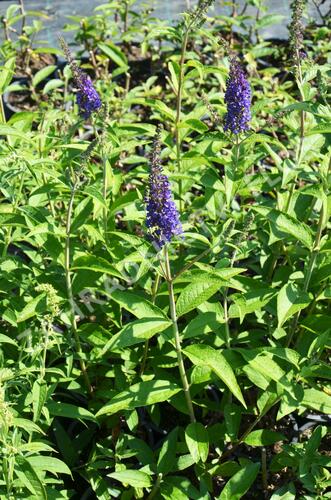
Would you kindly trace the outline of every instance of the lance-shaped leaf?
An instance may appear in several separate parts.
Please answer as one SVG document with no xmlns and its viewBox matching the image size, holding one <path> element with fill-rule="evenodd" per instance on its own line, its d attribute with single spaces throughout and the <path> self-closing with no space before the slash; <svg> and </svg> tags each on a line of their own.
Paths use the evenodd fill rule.
<svg viewBox="0 0 331 500">
<path fill-rule="evenodd" d="M 185 355 L 197 366 L 207 366 L 220 378 L 233 394 L 243 405 L 246 409 L 246 405 L 240 388 L 237 381 L 234 373 L 230 365 L 223 355 L 218 351 L 207 345 L 200 345 L 196 344 L 187 347 L 184 351 Z"/>
<path fill-rule="evenodd" d="M 137 407 L 147 406 L 165 401 L 181 390 L 177 385 L 166 380 L 151 380 L 138 383 L 132 386 L 127 390 L 120 393 L 113 397 L 109 403 L 100 409 L 96 416 L 98 417 L 107 414 L 113 414 L 123 410 L 131 410 Z"/>
<path fill-rule="evenodd" d="M 149 339 L 154 335 L 163 331 L 171 325 L 171 321 L 161 317 L 162 318 L 146 318 L 137 320 L 128 324 L 119 332 L 115 335 L 106 343 L 101 352 L 103 354 L 108 351 L 125 348 L 145 341 Z"/>
<path fill-rule="evenodd" d="M 176 306 L 177 313 L 178 317 L 179 317 L 193 310 L 201 304 L 208 300 L 211 297 L 219 290 L 222 285 L 224 286 L 224 280 L 220 279 L 211 278 L 210 275 L 204 280 L 198 281 L 190 284 L 184 289 L 178 299 Z"/>
</svg>

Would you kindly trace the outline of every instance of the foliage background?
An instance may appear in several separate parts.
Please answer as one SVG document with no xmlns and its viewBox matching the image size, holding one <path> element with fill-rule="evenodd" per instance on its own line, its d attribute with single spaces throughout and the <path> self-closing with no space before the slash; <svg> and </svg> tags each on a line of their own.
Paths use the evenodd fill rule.
<svg viewBox="0 0 331 500">
<path fill-rule="evenodd" d="M 83 121 L 75 100 L 76 86 L 60 48 L 37 43 L 44 16 L 10 5 L 3 23 L 5 38 L 1 47 L 0 210 L 2 251 L 0 289 L 1 327 L 0 382 L 1 498 L 124 498 L 206 499 L 269 498 L 329 498 L 330 347 L 330 30 L 327 17 L 318 25 L 306 16 L 303 46 L 297 37 L 291 46 L 306 53 L 293 59 L 287 42 L 263 40 L 259 30 L 281 20 L 268 13 L 262 2 L 251 1 L 254 19 L 237 9 L 237 17 L 214 16 L 192 25 L 193 14 L 184 16 L 184 23 L 172 25 L 155 17 L 148 8 L 137 14 L 135 2 L 108 2 L 85 18 L 70 18 L 63 30 L 64 38 L 73 36 L 82 69 L 89 74 L 104 103 L 102 111 Z M 165 280 L 162 272 L 165 256 L 154 248 L 146 234 L 144 197 L 148 180 L 153 142 L 158 124 L 162 124 L 160 156 L 169 179 L 185 233 L 168 246 L 172 279 Z M 222 130 L 226 109 L 224 97 L 229 70 L 229 46 L 238 56 L 253 90 L 250 131 L 235 138 Z M 197 423 L 190 421 L 178 368 L 178 351 L 182 354 Z M 173 287 L 178 320 L 171 313 L 170 280 Z M 22 34 L 10 30 L 24 19 Z M 173 341 L 177 324 L 182 346 Z M 241 27 L 241 35 L 232 31 L 233 23 Z"/>
</svg>

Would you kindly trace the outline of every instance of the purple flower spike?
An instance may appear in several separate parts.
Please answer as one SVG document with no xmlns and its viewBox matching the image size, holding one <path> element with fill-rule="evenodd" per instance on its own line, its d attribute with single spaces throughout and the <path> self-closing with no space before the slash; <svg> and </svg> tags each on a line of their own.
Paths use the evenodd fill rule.
<svg viewBox="0 0 331 500">
<path fill-rule="evenodd" d="M 230 61 L 230 70 L 229 77 L 227 81 L 225 96 L 225 102 L 227 105 L 227 113 L 225 117 L 224 131 L 230 130 L 233 134 L 238 134 L 249 129 L 249 122 L 251 118 L 250 106 L 251 104 L 251 91 L 250 86 L 246 78 L 243 70 L 236 58 L 232 58 Z"/>
<path fill-rule="evenodd" d="M 149 231 L 150 238 L 159 250 L 176 235 L 182 234 L 182 227 L 179 219 L 179 215 L 173 199 L 168 178 L 163 172 L 162 166 L 160 160 L 160 133 L 159 131 L 154 141 L 153 153 L 151 161 L 151 169 L 145 201 L 146 207 L 146 225 Z"/>
<path fill-rule="evenodd" d="M 73 69 L 74 80 L 78 90 L 76 98 L 80 113 L 85 119 L 89 118 L 92 113 L 96 111 L 101 107 L 102 103 L 100 97 L 98 93 L 95 89 L 91 80 L 81 69 L 77 67 Z"/>
<path fill-rule="evenodd" d="M 64 52 L 72 71 L 75 84 L 78 90 L 76 100 L 77 100 L 77 104 L 80 110 L 80 114 L 86 119 L 90 117 L 92 113 L 98 110 L 102 106 L 102 102 L 98 93 L 95 89 L 89 76 L 80 69 L 74 61 L 70 50 L 64 39 L 60 35 L 59 39 Z"/>
</svg>

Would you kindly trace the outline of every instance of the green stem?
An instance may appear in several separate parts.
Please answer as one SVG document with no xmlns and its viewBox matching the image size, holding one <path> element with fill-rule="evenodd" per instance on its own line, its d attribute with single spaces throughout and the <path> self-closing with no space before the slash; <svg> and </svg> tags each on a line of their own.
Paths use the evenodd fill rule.
<svg viewBox="0 0 331 500">
<path fill-rule="evenodd" d="M 53 217 L 55 220 L 56 214 L 56 213 L 53 202 L 50 194 L 48 190 L 47 193 L 47 197 L 48 201 L 51 211 Z M 46 177 L 44 173 L 42 173 L 42 178 L 44 186 L 46 186 L 47 182 L 47 181 Z"/>
<path fill-rule="evenodd" d="M 39 158 L 42 159 L 43 157 L 43 139 L 44 135 L 43 133 L 44 119 L 44 115 L 43 114 L 41 119 L 40 126 L 40 133 L 38 143 L 38 148 Z M 55 219 L 56 215 L 56 214 L 53 202 L 49 191 L 47 191 L 47 197 L 53 218 Z M 47 184 L 47 179 L 45 173 L 42 173 L 42 180 L 45 187 Z"/>
<path fill-rule="evenodd" d="M 173 286 L 173 281 L 171 273 L 168 251 L 166 244 L 164 248 L 165 266 L 166 278 L 168 285 L 169 301 L 172 324 L 175 343 L 175 347 L 177 356 L 178 366 L 183 388 L 188 410 L 190 417 L 191 422 L 193 423 L 196 421 L 187 377 L 182 354 L 180 336 L 178 328 L 175 300 Z"/>
<path fill-rule="evenodd" d="M 144 347 L 143 359 L 141 364 L 140 375 L 144 375 L 143 374 L 145 370 L 147 360 L 149 347 L 149 340 L 146 340 Z M 160 275 L 156 273 L 156 276 L 152 292 L 152 303 L 155 304 L 156 297 L 159 285 L 160 279 Z"/>
<path fill-rule="evenodd" d="M 74 199 L 77 187 L 76 181 L 72 188 L 67 212 L 66 225 L 65 256 L 65 273 L 67 293 L 70 309 L 70 319 L 72 332 L 74 336 L 76 347 L 76 351 L 79 358 L 81 371 L 89 394 L 92 394 L 93 390 L 89 378 L 85 362 L 82 358 L 83 353 L 78 332 L 75 314 L 75 306 L 72 288 L 72 284 L 70 266 L 70 246 L 71 224 L 72 220 Z"/>
<path fill-rule="evenodd" d="M 302 109 L 300 112 L 300 134 L 299 145 L 296 154 L 296 168 L 298 172 L 302 159 L 302 155 L 305 135 L 305 113 Z M 303 82 L 302 71 L 301 67 L 299 50 L 297 47 L 296 52 L 296 65 L 298 73 L 298 79 L 300 86 L 300 101 L 303 102 L 303 97 L 301 93 Z M 295 190 L 297 178 L 297 173 L 293 180 L 284 210 L 287 215 L 291 207 L 292 200 Z M 280 244 L 278 244 L 277 252 L 274 256 L 272 261 L 270 267 L 268 278 L 271 279 L 277 264 L 278 256 L 277 254 L 280 252 Z"/>
<path fill-rule="evenodd" d="M 175 130 L 176 152 L 176 158 L 178 169 L 178 173 L 181 173 L 181 145 L 179 125 L 180 123 L 181 117 L 182 97 L 183 93 L 184 71 L 184 65 L 187 46 L 189 34 L 189 27 L 185 31 L 181 49 L 181 53 L 179 65 L 179 69 L 178 84 L 176 106 Z M 183 209 L 182 190 L 182 179 L 179 179 L 179 193 L 180 213 Z"/>
<path fill-rule="evenodd" d="M 24 181 L 24 176 L 25 172 L 24 170 L 21 176 L 19 187 L 14 204 L 13 205 L 13 213 L 15 214 L 20 200 L 20 196 L 22 192 Z M 8 248 L 11 242 L 12 230 L 12 226 L 10 226 L 5 237 L 4 245 L 2 253 L 2 257 L 5 257 L 7 253 Z"/>
<path fill-rule="evenodd" d="M 228 307 L 228 299 L 227 301 L 228 295 L 228 288 L 225 289 L 224 296 L 223 306 L 224 312 L 225 330 L 226 340 L 226 344 L 227 348 L 230 348 L 231 346 L 230 330 L 229 326 Z"/>
<path fill-rule="evenodd" d="M 270 407 L 266 410 L 261 412 L 260 414 L 252 423 L 242 435 L 234 446 L 223 453 L 221 457 L 221 461 L 223 461 L 227 458 L 234 453 L 234 452 L 241 444 L 255 427 L 266 414 L 280 399 L 280 397 L 278 397 L 271 407 Z"/>
<path fill-rule="evenodd" d="M 297 150 L 296 159 L 296 168 L 298 169 L 301 163 L 302 157 L 303 147 L 305 135 L 305 130 L 304 126 L 305 122 L 305 114 L 303 110 L 300 110 L 300 133 L 299 146 Z M 303 102 L 303 96 L 301 93 L 303 82 L 302 72 L 301 67 L 299 50 L 297 47 L 296 52 L 296 65 L 298 73 L 298 77 L 300 94 L 300 101 Z M 288 200 L 286 206 L 286 214 L 290 207 L 290 203 L 294 193 L 297 176 L 296 176 L 292 185 Z"/>
<path fill-rule="evenodd" d="M 261 450 L 261 454 L 262 476 L 263 489 L 266 491 L 268 490 L 268 481 L 267 462 L 267 458 L 266 449 L 264 446 Z"/>
<path fill-rule="evenodd" d="M 229 287 L 226 287 L 226 288 L 224 292 L 223 309 L 224 311 L 225 331 L 226 345 L 229 350 L 231 347 L 231 338 L 229 321 L 228 308 L 228 297 Z M 230 268 L 232 268 L 236 259 L 237 252 L 235 250 L 231 259 L 230 266 Z M 227 402 L 231 403 L 232 401 L 232 394 L 230 391 L 229 396 L 229 401 Z"/>
<path fill-rule="evenodd" d="M 49 335 L 49 324 L 43 324 L 44 338 L 44 346 L 42 359 L 42 363 L 40 373 L 42 379 L 44 379 L 46 371 L 46 363 L 47 351 Z"/>
<path fill-rule="evenodd" d="M 125 6 L 124 16 L 123 31 L 124 33 L 127 32 L 128 28 L 129 9 L 129 2 L 128 0 L 124 0 Z"/>
<path fill-rule="evenodd" d="M 21 35 L 25 34 L 24 33 L 24 30 L 26 22 L 26 15 L 24 6 L 24 2 L 23 0 L 19 0 L 21 13 L 22 17 Z"/>
<path fill-rule="evenodd" d="M 4 95 L 0 94 L 0 112 L 1 122 L 2 124 L 6 124 L 5 112 L 4 109 L 3 100 L 3 96 Z"/>
<path fill-rule="evenodd" d="M 157 479 L 150 493 L 147 498 L 147 500 L 152 500 L 156 495 L 159 489 L 162 478 L 162 474 L 158 474 Z"/>
<path fill-rule="evenodd" d="M 322 204 L 317 230 L 315 238 L 314 247 L 310 255 L 309 262 L 308 261 L 307 271 L 305 275 L 303 287 L 304 292 L 307 292 L 308 290 L 311 278 L 319 251 L 320 243 L 323 229 L 324 211 L 324 205 Z M 299 319 L 302 312 L 299 310 L 294 317 L 290 333 L 287 340 L 287 348 L 291 344 L 294 334 L 297 328 Z"/>
<path fill-rule="evenodd" d="M 233 197 L 232 194 L 233 188 L 231 184 L 230 183 L 231 189 L 231 193 L 228 195 L 227 191 L 229 186 L 228 185 L 228 177 L 225 168 L 224 173 L 224 184 L 225 192 L 226 206 L 228 210 L 231 206 L 232 201 Z M 240 154 L 239 156 L 239 148 L 240 146 L 238 134 L 235 137 L 235 151 L 233 165 L 233 175 L 234 179 L 237 172 Z"/>
<path fill-rule="evenodd" d="M 104 233 L 105 241 L 107 244 L 108 236 L 107 237 L 108 230 L 108 209 L 107 200 L 108 182 L 108 178 L 107 159 L 104 150 L 104 145 L 103 147 L 102 155 L 103 171 L 103 198 L 104 202 L 103 213 L 103 217 Z"/>
</svg>

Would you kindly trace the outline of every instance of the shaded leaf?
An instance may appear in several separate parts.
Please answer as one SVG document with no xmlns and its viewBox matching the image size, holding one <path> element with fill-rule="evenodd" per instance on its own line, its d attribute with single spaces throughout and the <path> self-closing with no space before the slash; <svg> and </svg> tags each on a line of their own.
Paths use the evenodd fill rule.
<svg viewBox="0 0 331 500">
<path fill-rule="evenodd" d="M 123 471 L 114 472 L 107 475 L 107 477 L 114 479 L 122 483 L 122 484 L 131 486 L 135 488 L 142 488 L 151 486 L 151 478 L 145 472 L 138 470 L 121 470 Z"/>
<path fill-rule="evenodd" d="M 209 445 L 209 441 L 208 432 L 202 424 L 198 422 L 190 423 L 186 428 L 185 433 L 185 438 L 189 451 L 196 464 L 201 461 L 204 462 L 208 459 Z"/>
<path fill-rule="evenodd" d="M 256 463 L 249 463 L 234 475 L 226 484 L 217 500 L 238 500 L 243 497 L 252 485 L 256 478 L 260 468 L 260 464 Z"/>
</svg>

